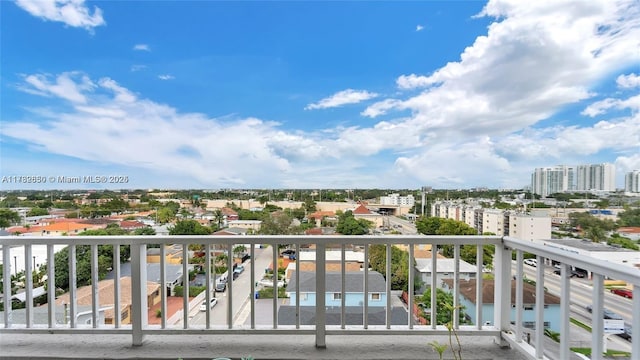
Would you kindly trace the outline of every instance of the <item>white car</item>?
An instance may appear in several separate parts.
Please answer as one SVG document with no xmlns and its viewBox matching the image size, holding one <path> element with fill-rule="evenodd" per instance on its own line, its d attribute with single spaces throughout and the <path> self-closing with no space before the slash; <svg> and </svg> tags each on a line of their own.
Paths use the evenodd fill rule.
<svg viewBox="0 0 640 360">
<path fill-rule="evenodd" d="M 258 280 L 258 284 L 263 286 L 264 287 L 273 287 L 273 281 L 272 279 L 264 278 L 259 281 Z M 283 280 L 278 280 L 277 283 L 277 287 L 284 287 L 284 283 L 285 284 Z"/>
<path fill-rule="evenodd" d="M 209 307 L 211 308 L 215 307 L 218 301 L 217 298 L 211 298 Z M 207 311 L 207 307 L 208 308 L 206 300 L 201 304 L 200 311 Z"/>
<path fill-rule="evenodd" d="M 536 259 L 528 258 L 530 259 L 525 259 L 523 262 L 524 264 L 535 267 L 537 266 L 537 261 Z"/>
</svg>

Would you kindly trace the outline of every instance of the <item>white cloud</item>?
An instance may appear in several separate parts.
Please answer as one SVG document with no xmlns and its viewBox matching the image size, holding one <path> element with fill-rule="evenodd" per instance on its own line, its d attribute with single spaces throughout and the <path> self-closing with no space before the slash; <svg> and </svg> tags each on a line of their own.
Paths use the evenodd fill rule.
<svg viewBox="0 0 640 360">
<path fill-rule="evenodd" d="M 131 68 L 131 72 L 136 72 L 141 71 L 146 69 L 148 67 L 145 65 L 132 65 Z"/>
<path fill-rule="evenodd" d="M 158 78 L 162 80 L 171 80 L 176 78 L 172 75 L 168 74 L 161 74 L 163 75 L 159 75 Z"/>
<path fill-rule="evenodd" d="M 600 101 L 595 102 L 591 104 L 580 113 L 587 116 L 592 117 L 606 113 L 606 111 L 612 108 L 619 109 L 623 109 L 640 110 L 640 95 L 636 95 L 627 99 L 608 98 Z"/>
<path fill-rule="evenodd" d="M 416 26 L 416 32 L 422 31 L 424 28 L 425 27 L 419 24 Z"/>
<path fill-rule="evenodd" d="M 620 75 L 616 80 L 618 87 L 623 88 L 631 88 L 640 87 L 640 76 L 639 76 L 634 73 L 630 73 L 632 74 L 624 75 Z"/>
<path fill-rule="evenodd" d="M 62 22 L 69 26 L 83 28 L 92 31 L 93 28 L 106 24 L 102 16 L 102 10 L 94 6 L 92 15 L 89 9 L 85 5 L 84 0 L 16 0 L 17 5 L 28 12 L 32 15 L 46 20 Z"/>
<path fill-rule="evenodd" d="M 397 86 L 401 89 L 411 89 L 423 87 L 427 87 L 433 85 L 435 82 L 425 76 L 420 76 L 413 74 L 408 75 L 400 75 L 396 81 Z"/>
<path fill-rule="evenodd" d="M 338 92 L 331 96 L 323 99 L 316 103 L 310 104 L 305 107 L 305 110 L 330 108 L 337 107 L 349 104 L 353 104 L 357 103 L 374 98 L 378 96 L 378 94 L 362 90 L 347 89 L 342 91 Z"/>
<path fill-rule="evenodd" d="M 148 44 L 136 44 L 135 46 L 134 44 L 133 50 L 140 51 L 147 51 L 147 52 L 151 51 L 151 50 Z"/>
<path fill-rule="evenodd" d="M 401 101 L 394 99 L 385 99 L 385 100 L 377 102 L 367 107 L 360 115 L 367 116 L 373 118 L 385 114 L 388 110 L 400 107 L 403 103 Z"/>
<path fill-rule="evenodd" d="M 19 87 L 20 90 L 29 93 L 49 97 L 59 97 L 74 103 L 86 103 L 86 96 L 81 92 L 92 89 L 96 86 L 87 76 L 77 72 L 65 72 L 56 77 L 55 81 L 51 81 L 48 75 L 39 74 L 24 76 L 25 84 Z"/>
</svg>

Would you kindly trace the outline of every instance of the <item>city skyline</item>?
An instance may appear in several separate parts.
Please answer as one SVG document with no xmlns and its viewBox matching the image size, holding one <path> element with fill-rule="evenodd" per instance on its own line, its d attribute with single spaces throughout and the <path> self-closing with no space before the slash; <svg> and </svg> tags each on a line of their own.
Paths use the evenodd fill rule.
<svg viewBox="0 0 640 360">
<path fill-rule="evenodd" d="M 457 2 L 237 2 L 72 2 L 19 0 L 0 3 L 2 90 L 0 141 L 0 167 L 4 177 L 37 177 L 38 182 L 3 182 L 0 189 L 245 188 L 418 188 L 425 184 L 442 189 L 485 187 L 518 189 L 530 185 L 533 169 L 561 164 L 615 164 L 616 188 L 623 188 L 626 174 L 640 167 L 640 4 L 634 1 L 550 2 L 523 3 L 519 1 Z"/>
</svg>

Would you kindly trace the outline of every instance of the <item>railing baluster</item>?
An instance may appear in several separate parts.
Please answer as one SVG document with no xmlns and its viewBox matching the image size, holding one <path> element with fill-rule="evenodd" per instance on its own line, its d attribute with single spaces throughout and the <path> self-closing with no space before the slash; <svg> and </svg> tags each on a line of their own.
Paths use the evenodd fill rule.
<svg viewBox="0 0 640 360">
<path fill-rule="evenodd" d="M 409 329 L 413 329 L 414 321 L 414 315 L 413 311 L 414 307 L 414 301 L 415 293 L 414 286 L 415 278 L 414 280 L 415 268 L 414 264 L 415 260 L 415 255 L 414 253 L 416 244 L 409 244 L 409 255 L 408 274 L 409 282 L 407 291 L 408 303 L 409 314 L 408 318 L 408 323 Z"/>
<path fill-rule="evenodd" d="M 52 244 L 48 244 L 47 247 L 47 285 L 48 283 L 47 292 L 48 318 L 48 328 L 54 328 L 56 324 L 55 314 L 56 308 L 55 299 L 56 295 L 55 292 L 56 288 L 55 283 L 55 261 L 54 247 Z"/>
<path fill-rule="evenodd" d="M 278 272 L 278 244 L 273 244 L 272 255 L 273 285 L 272 311 L 272 317 L 273 329 L 277 329 L 277 296 L 278 288 L 277 284 L 279 275 Z"/>
<path fill-rule="evenodd" d="M 255 295 L 257 290 L 256 285 L 255 272 L 257 271 L 256 267 L 255 254 L 255 246 L 257 245 L 252 243 L 250 251 L 251 267 L 251 277 L 250 281 L 251 293 L 251 300 L 250 298 L 251 304 L 251 329 L 255 329 L 255 300 L 256 296 Z"/>
<path fill-rule="evenodd" d="M 386 244 L 386 276 L 385 274 L 386 281 L 386 314 L 385 318 L 386 328 L 390 330 L 391 324 L 391 278 L 392 274 L 391 269 L 391 261 L 392 261 L 391 257 L 392 249 L 391 244 Z"/>
<path fill-rule="evenodd" d="M 113 245 L 113 255 L 114 287 L 114 324 L 115 328 L 121 328 L 121 284 L 120 280 L 121 274 L 120 265 L 120 244 Z"/>
<path fill-rule="evenodd" d="M 76 328 L 77 326 L 76 322 L 77 310 L 77 276 L 76 245 L 72 244 L 73 245 L 69 245 L 69 286 L 70 302 L 69 306 L 70 328 Z"/>
<path fill-rule="evenodd" d="M 346 305 L 345 294 L 346 293 L 345 288 L 346 284 L 345 253 L 345 246 L 344 242 L 341 246 L 341 329 L 345 329 L 346 322 L 345 315 L 345 309 Z M 362 295 L 367 297 L 367 294 Z"/>
<path fill-rule="evenodd" d="M 25 245 L 25 287 L 26 297 L 25 301 L 26 305 L 26 327 L 29 328 L 33 327 L 33 289 L 34 285 L 33 280 L 33 272 L 31 260 L 32 258 L 32 245 Z"/>
<path fill-rule="evenodd" d="M 477 276 L 476 279 L 476 328 L 481 331 L 484 321 L 482 316 L 483 302 L 483 276 Z M 483 261 L 483 247 L 480 243 L 477 247 L 476 261 L 480 265 Z M 496 268 L 497 268 L 497 251 L 496 253 L 496 258 L 494 258 L 494 274 L 498 275 Z"/>
<path fill-rule="evenodd" d="M 92 327 L 96 329 L 98 324 L 99 310 L 99 306 L 98 281 L 98 244 L 90 244 L 91 258 L 91 283 L 92 305 Z M 115 317 L 118 311 L 114 308 L 114 315 Z"/>
<path fill-rule="evenodd" d="M 632 314 L 634 314 L 631 325 L 632 331 L 635 329 L 640 329 L 640 286 L 633 285 L 632 306 Z M 634 356 L 634 360 L 640 359 L 640 336 L 632 336 L 631 340 L 632 342 L 632 356 Z"/>
<path fill-rule="evenodd" d="M 296 285 L 295 283 L 296 291 L 296 329 L 300 329 L 300 273 L 301 275 L 300 268 L 300 244 L 297 242 L 295 247 L 296 253 L 296 258 L 295 262 L 296 266 Z"/>
<path fill-rule="evenodd" d="M 437 275 L 437 261 L 438 245 L 434 243 L 431 248 L 431 261 L 432 259 L 431 268 L 431 291 L 430 298 L 431 296 L 430 313 L 430 321 L 431 329 L 436 329 L 437 323 L 437 306 L 436 297 Z"/>
<path fill-rule="evenodd" d="M 227 294 L 228 292 L 227 301 L 227 319 L 228 329 L 233 329 L 233 290 L 234 286 L 233 273 L 234 269 L 233 268 L 234 259 L 233 258 L 233 242 L 227 240 L 227 255 Z"/>
<path fill-rule="evenodd" d="M 160 265 L 160 275 L 161 297 L 161 328 L 165 329 L 167 325 L 167 298 L 166 273 L 166 245 L 161 243 L 160 248 Z"/>
<path fill-rule="evenodd" d="M 11 249 L 9 245 L 2 245 L 3 257 L 3 297 L 4 311 L 3 315 L 4 325 L 5 328 L 11 328 L 12 324 L 11 325 L 10 319 L 12 312 L 12 305 L 11 298 L 12 294 L 11 289 L 11 273 L 12 271 L 17 274 L 17 269 L 13 269 L 14 266 L 11 265 L 11 255 L 10 251 Z"/>
<path fill-rule="evenodd" d="M 206 281 L 205 289 L 206 293 L 205 296 L 205 300 L 208 305 L 211 301 L 211 270 L 210 272 L 211 264 L 211 257 L 210 252 L 211 254 L 210 244 L 204 244 L 203 247 L 205 251 L 205 259 L 204 263 L 205 271 L 205 283 Z M 207 305 L 207 311 L 205 315 L 205 326 L 208 330 L 211 325 L 211 307 Z"/>
<path fill-rule="evenodd" d="M 604 276 L 597 273 L 593 275 L 592 283 L 593 291 L 592 295 L 593 299 L 592 311 L 591 315 L 592 319 L 592 360 L 601 360 L 604 349 L 603 347 L 604 325 L 603 316 L 604 300 L 604 296 L 603 292 L 604 288 Z M 634 317 L 639 315 L 636 312 Z"/>
<path fill-rule="evenodd" d="M 516 255 L 516 280 L 515 307 L 515 311 L 516 342 L 522 342 L 523 332 L 523 253 L 521 250 L 517 250 Z"/>
<path fill-rule="evenodd" d="M 545 258 L 537 255 L 537 262 L 538 266 L 536 269 L 536 298 L 535 303 L 536 311 L 535 309 L 536 317 L 536 327 L 535 331 L 536 335 L 536 355 L 538 359 L 542 359 L 544 355 L 544 268 Z"/>
<path fill-rule="evenodd" d="M 131 295 L 132 303 L 131 307 L 132 329 L 132 342 L 133 346 L 138 346 L 142 345 L 144 339 L 144 335 L 143 331 L 147 328 L 148 322 L 147 281 L 146 256 L 146 244 L 141 245 L 135 243 L 131 245 Z"/>
<path fill-rule="evenodd" d="M 189 326 L 189 296 L 190 291 L 188 263 L 188 244 L 182 244 L 182 259 L 183 281 L 183 328 L 188 330 Z"/>
<path fill-rule="evenodd" d="M 459 273 L 460 253 L 460 245 L 454 245 L 454 264 L 453 295 L 453 318 L 452 320 L 454 329 L 459 329 L 459 319 L 460 311 L 459 307 L 460 287 Z"/>
<path fill-rule="evenodd" d="M 571 315 L 570 304 L 571 304 L 570 299 L 571 288 L 570 279 L 571 269 L 568 265 L 563 263 L 561 266 L 561 281 L 560 285 L 561 289 L 560 300 L 561 301 L 560 308 L 560 334 L 563 334 L 560 338 L 560 359 L 570 359 L 570 323 L 569 319 Z"/>
<path fill-rule="evenodd" d="M 365 243 L 364 270 L 364 295 L 365 293 L 363 307 L 364 308 L 363 315 L 363 328 L 368 330 L 368 305 L 369 295 L 368 297 L 369 291 L 369 279 L 368 275 L 369 271 L 369 249 L 370 243 Z"/>
<path fill-rule="evenodd" d="M 316 348 L 326 348 L 326 265 L 326 259 L 325 244 L 322 242 L 317 244 L 316 249 L 316 330 Z"/>
</svg>

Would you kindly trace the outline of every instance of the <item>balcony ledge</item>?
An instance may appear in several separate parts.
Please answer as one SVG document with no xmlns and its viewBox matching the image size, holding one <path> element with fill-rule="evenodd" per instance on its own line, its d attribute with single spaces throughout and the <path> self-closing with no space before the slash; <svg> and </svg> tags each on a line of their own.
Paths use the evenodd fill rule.
<svg viewBox="0 0 640 360">
<path fill-rule="evenodd" d="M 313 335 L 252 335 L 248 336 L 236 335 L 148 335 L 142 346 L 131 346 L 131 335 L 97 335 L 85 336 L 79 335 L 5 334 L 0 335 L 0 359 L 179 359 L 212 359 L 219 357 L 238 359 L 251 356 L 256 360 L 271 359 L 402 359 L 439 359 L 438 353 L 427 344 L 432 341 L 449 344 L 449 336 L 410 336 L 376 335 L 327 336 L 326 348 L 315 348 Z M 495 343 L 493 337 L 481 336 L 462 336 L 462 355 L 465 360 L 483 360 L 496 359 L 523 360 L 528 358 L 517 350 L 510 348 L 502 348 Z M 451 349 L 446 349 L 444 359 L 454 359 Z"/>
</svg>

